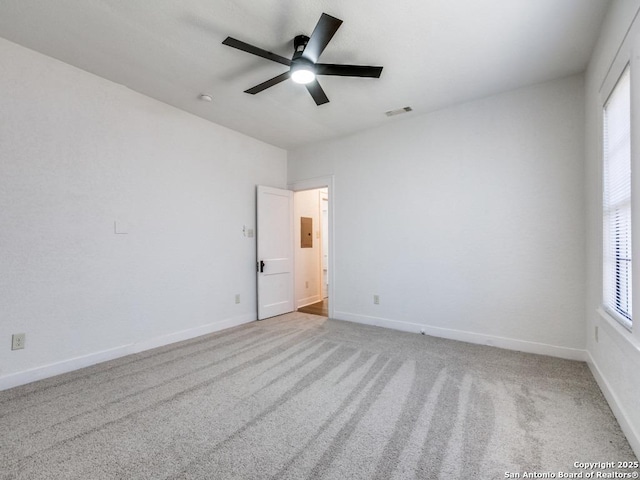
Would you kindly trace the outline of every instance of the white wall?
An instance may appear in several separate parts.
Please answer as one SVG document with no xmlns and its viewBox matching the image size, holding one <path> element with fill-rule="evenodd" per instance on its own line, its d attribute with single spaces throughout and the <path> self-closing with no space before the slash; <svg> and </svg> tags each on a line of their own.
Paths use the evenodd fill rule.
<svg viewBox="0 0 640 480">
<path fill-rule="evenodd" d="M 321 301 L 320 269 L 321 265 L 320 261 L 321 241 L 319 237 L 320 231 L 320 198 L 318 190 L 309 190 L 294 193 L 294 223 L 295 275 L 295 304 L 297 308 Z M 307 217 L 312 219 L 313 227 L 313 248 L 301 248 L 300 217 Z"/>
<path fill-rule="evenodd" d="M 0 389 L 116 356 L 255 319 L 255 239 L 242 236 L 243 224 L 255 229 L 255 184 L 286 187 L 286 152 L 175 109 L 63 63 L 0 39 L 0 298 Z M 26 333 L 26 350 L 10 351 L 11 333 Z M 114 221 L 128 235 L 114 235 Z M 241 304 L 235 305 L 235 294 L 241 294 Z"/>
<path fill-rule="evenodd" d="M 602 130 L 602 108 L 608 94 L 627 63 L 631 60 L 632 102 L 632 122 L 640 118 L 640 19 L 631 24 L 640 7 L 640 0 L 616 0 L 612 5 L 605 22 L 586 75 L 586 193 L 587 215 L 587 264 L 586 333 L 589 365 L 637 456 L 640 456 L 640 329 L 636 326 L 631 334 L 600 310 L 602 299 Z M 634 122 L 632 144 L 632 169 L 634 196 L 632 200 L 633 222 L 633 278 L 640 278 L 640 207 L 640 139 L 640 129 Z M 637 312 L 640 301 L 640 282 L 634 281 L 633 297 Z M 633 324 L 640 324 L 637 313 Z M 595 332 L 596 327 L 598 331 L 597 342 Z"/>
<path fill-rule="evenodd" d="M 385 127 L 289 152 L 288 182 L 333 174 L 335 178 L 334 203 L 335 217 L 335 293 L 332 300 L 337 318 L 414 331 L 424 328 L 429 334 L 572 358 L 584 358 L 584 208 L 583 204 L 584 110 L 583 76 L 574 76 L 479 100 L 425 115 L 392 119 Z M 373 305 L 373 294 L 380 295 L 380 305 Z"/>
</svg>

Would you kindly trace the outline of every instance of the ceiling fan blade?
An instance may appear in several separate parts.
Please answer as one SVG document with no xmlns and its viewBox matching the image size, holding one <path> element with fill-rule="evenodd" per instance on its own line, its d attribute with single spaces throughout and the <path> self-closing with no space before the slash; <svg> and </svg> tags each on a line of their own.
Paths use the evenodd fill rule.
<svg viewBox="0 0 640 480">
<path fill-rule="evenodd" d="M 302 54 L 302 57 L 314 63 L 316 63 L 321 54 L 340 26 L 343 22 L 340 20 L 327 14 L 323 13 L 320 18 Z"/>
<path fill-rule="evenodd" d="M 318 106 L 330 102 L 324 91 L 316 79 L 314 81 L 305 85 L 307 89 L 313 98 L 315 102 Z"/>
<path fill-rule="evenodd" d="M 341 76 L 364 77 L 379 78 L 381 74 L 383 67 L 377 66 L 346 65 L 338 64 L 315 64 L 315 70 L 317 75 L 330 75 Z"/>
<path fill-rule="evenodd" d="M 223 44 L 243 51 L 287 66 L 291 66 L 291 60 L 274 53 L 270 52 L 254 46 L 231 37 L 227 37 L 222 43 Z"/>
<path fill-rule="evenodd" d="M 288 79 L 291 75 L 290 70 L 284 73 L 264 82 L 249 89 L 244 92 L 254 95 L 266 89 L 284 81 Z"/>
</svg>

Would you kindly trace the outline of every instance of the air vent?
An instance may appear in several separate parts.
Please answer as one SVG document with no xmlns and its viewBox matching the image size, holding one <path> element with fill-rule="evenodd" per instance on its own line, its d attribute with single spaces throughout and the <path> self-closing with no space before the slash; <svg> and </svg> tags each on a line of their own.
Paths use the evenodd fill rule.
<svg viewBox="0 0 640 480">
<path fill-rule="evenodd" d="M 412 111 L 412 108 L 409 106 L 407 106 L 402 108 L 385 112 L 385 115 L 389 117 L 397 115 L 406 113 Z"/>
</svg>

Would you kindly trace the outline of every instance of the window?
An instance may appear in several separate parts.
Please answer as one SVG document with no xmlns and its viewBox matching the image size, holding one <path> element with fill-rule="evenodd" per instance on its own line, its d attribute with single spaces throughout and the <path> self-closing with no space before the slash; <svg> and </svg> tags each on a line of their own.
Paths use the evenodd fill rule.
<svg viewBox="0 0 640 480">
<path fill-rule="evenodd" d="M 603 241 L 603 294 L 604 308 L 627 328 L 631 329 L 632 319 L 631 203 L 631 186 L 630 109 L 630 74 L 627 66 L 603 108 L 603 145 L 604 181 L 603 204 L 604 210 Z"/>
</svg>

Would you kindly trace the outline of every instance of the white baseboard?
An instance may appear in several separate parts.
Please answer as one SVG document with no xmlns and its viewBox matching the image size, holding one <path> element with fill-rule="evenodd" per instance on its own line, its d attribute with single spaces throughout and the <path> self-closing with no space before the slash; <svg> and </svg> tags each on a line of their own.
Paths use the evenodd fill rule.
<svg viewBox="0 0 640 480">
<path fill-rule="evenodd" d="M 256 313 L 231 318 L 162 336 L 149 339 L 82 356 L 69 359 L 0 377 L 0 391 L 58 375 L 107 361 L 185 340 L 212 333 L 217 331 L 251 322 L 256 320 Z"/>
<path fill-rule="evenodd" d="M 383 327 L 408 332 L 420 333 L 423 329 L 425 334 L 437 337 L 490 346 L 511 350 L 557 357 L 571 360 L 586 361 L 586 351 L 584 350 L 508 338 L 465 331 L 431 326 L 415 323 L 362 315 L 346 312 L 334 311 L 334 318 L 364 324 Z"/>
<path fill-rule="evenodd" d="M 602 374 L 597 364 L 588 350 L 587 353 L 587 363 L 594 377 L 600 388 L 629 443 L 637 458 L 640 458 L 640 433 L 635 429 L 633 425 L 628 419 L 629 417 L 614 391 L 608 382 Z"/>
<path fill-rule="evenodd" d="M 297 304 L 297 308 L 301 308 L 322 301 L 322 299 L 321 295 L 313 295 L 315 296 L 308 297 L 298 300 Z"/>
<path fill-rule="evenodd" d="M 230 318 L 216 322 L 185 330 L 176 332 L 170 334 L 141 341 L 132 345 L 133 349 L 130 353 L 137 353 L 159 347 L 189 339 L 204 335 L 228 328 L 237 326 L 257 320 L 257 315 L 253 313 Z"/>
<path fill-rule="evenodd" d="M 64 360 L 50 364 L 19 372 L 0 377 L 0 391 L 58 375 L 124 356 L 132 353 L 131 348 L 133 344 L 129 344 L 106 350 L 82 356 Z"/>
</svg>

